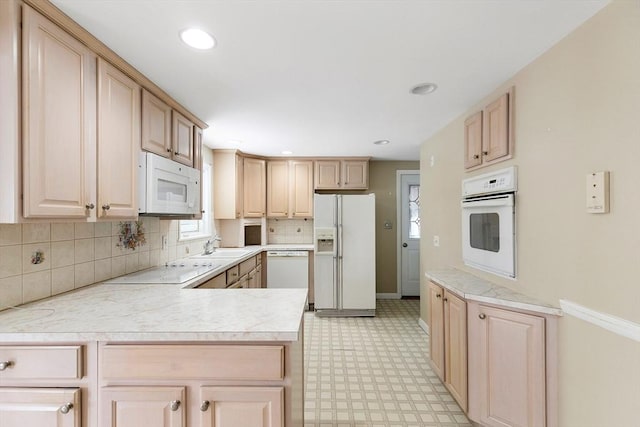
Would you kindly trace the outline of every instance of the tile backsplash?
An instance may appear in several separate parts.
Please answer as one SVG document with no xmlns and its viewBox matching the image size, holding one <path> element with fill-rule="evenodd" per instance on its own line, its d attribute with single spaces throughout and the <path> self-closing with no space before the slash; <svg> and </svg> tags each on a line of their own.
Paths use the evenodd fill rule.
<svg viewBox="0 0 640 427">
<path fill-rule="evenodd" d="M 0 224 L 0 310 L 34 301 L 109 279 L 202 252 L 204 243 L 208 238 L 179 240 L 179 220 L 164 220 L 154 217 L 141 217 L 147 243 L 134 249 L 119 247 L 120 221 L 89 223 L 46 223 Z M 303 243 L 311 244 L 313 240 L 313 220 L 270 219 L 268 223 L 267 238 L 269 244 Z"/>
<path fill-rule="evenodd" d="M 313 219 L 269 219 L 267 222 L 267 239 L 269 244 L 287 244 L 291 243 L 302 244 L 313 244 Z"/>
<path fill-rule="evenodd" d="M 123 248 L 119 246 L 119 222 L 79 223 L 52 223 L 0 224 L 0 310 L 44 298 L 111 278 L 157 265 L 169 259 L 169 245 L 163 250 L 161 246 L 160 220 L 156 218 L 142 218 L 147 243 L 135 249 Z"/>
</svg>

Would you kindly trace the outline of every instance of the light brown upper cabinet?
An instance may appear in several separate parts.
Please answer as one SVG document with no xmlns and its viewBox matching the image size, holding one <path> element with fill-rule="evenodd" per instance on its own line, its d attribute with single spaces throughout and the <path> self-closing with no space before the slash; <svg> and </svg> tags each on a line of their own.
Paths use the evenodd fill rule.
<svg viewBox="0 0 640 427">
<path fill-rule="evenodd" d="M 243 214 L 244 188 L 244 168 L 243 157 L 234 150 L 213 150 L 213 160 L 214 164 L 213 171 L 214 176 L 213 193 L 215 210 L 214 215 L 215 219 L 236 219 L 241 218 Z"/>
<path fill-rule="evenodd" d="M 174 110 L 172 113 L 172 129 L 173 151 L 172 156 L 174 160 L 189 166 L 194 166 L 194 131 L 195 127 L 194 123 L 178 112 Z"/>
<path fill-rule="evenodd" d="M 137 218 L 137 179 L 138 159 L 140 151 L 140 112 L 141 90 L 138 84 L 104 60 L 98 59 L 98 182 L 98 218 Z"/>
<path fill-rule="evenodd" d="M 315 190 L 356 190 L 368 188 L 368 171 L 369 159 L 355 158 L 352 159 L 347 158 L 343 159 L 323 159 L 314 161 Z"/>
<path fill-rule="evenodd" d="M 195 151 L 199 148 L 195 147 L 195 138 L 197 134 L 197 127 L 194 123 L 178 112 L 174 110 L 162 100 L 143 89 L 142 98 L 142 149 L 179 162 L 188 166 L 198 168 L 195 158 Z"/>
<path fill-rule="evenodd" d="M 309 218 L 313 216 L 313 160 L 268 160 L 267 165 L 267 216 L 274 218 Z"/>
<path fill-rule="evenodd" d="M 28 218 L 95 218 L 96 190 L 96 56 L 82 44 L 25 4 L 23 10 L 23 79 L 23 217 Z"/>
<path fill-rule="evenodd" d="M 172 110 L 170 106 L 146 90 L 142 90 L 142 149 L 159 155 L 164 157 L 171 158 L 172 152 L 172 139 L 171 131 L 172 119 L 171 114 Z"/>
<path fill-rule="evenodd" d="M 245 157 L 243 163 L 243 208 L 244 218 L 264 217 L 266 213 L 266 160 L 253 158 Z"/>
<path fill-rule="evenodd" d="M 514 112 L 514 87 L 510 91 L 489 104 L 481 111 L 476 113 L 465 120 L 464 126 L 465 154 L 464 165 L 466 169 L 471 170 L 509 159 L 513 156 L 514 134 L 513 122 Z"/>
</svg>

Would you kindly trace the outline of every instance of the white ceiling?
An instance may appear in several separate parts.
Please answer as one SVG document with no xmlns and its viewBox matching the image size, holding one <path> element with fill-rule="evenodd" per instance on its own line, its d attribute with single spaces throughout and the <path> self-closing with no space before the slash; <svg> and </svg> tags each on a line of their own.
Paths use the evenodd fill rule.
<svg viewBox="0 0 640 427">
<path fill-rule="evenodd" d="M 273 156 L 281 155 L 282 150 L 292 150 L 296 156 L 371 156 L 378 159 L 419 160 L 419 145 L 606 5 L 607 0 L 289 0 L 52 0 L 56 5 L 209 125 L 204 135 L 205 144 L 212 147 L 238 148 L 245 152 Z M 204 53 L 187 47 L 180 42 L 178 32 L 193 25 L 214 35 L 218 46 Z M 432 95 L 418 96 L 408 93 L 414 85 L 432 81 L 440 87 Z M 387 146 L 374 146 L 372 142 L 383 138 L 392 142 Z"/>
</svg>

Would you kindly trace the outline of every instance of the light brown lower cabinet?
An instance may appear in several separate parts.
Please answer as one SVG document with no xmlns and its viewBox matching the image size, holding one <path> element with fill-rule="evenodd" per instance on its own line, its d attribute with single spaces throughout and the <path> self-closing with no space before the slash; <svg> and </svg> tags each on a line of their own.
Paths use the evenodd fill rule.
<svg viewBox="0 0 640 427">
<path fill-rule="evenodd" d="M 283 421 L 284 389 L 280 387 L 201 387 L 201 400 L 200 408 L 201 414 L 201 427 L 236 427 L 240 426 L 263 427 L 280 427 L 284 425 Z"/>
<path fill-rule="evenodd" d="M 428 296 L 430 339 L 430 356 L 432 368 L 470 419 L 486 427 L 557 427 L 557 316 L 468 301 L 432 282 L 428 283 Z"/>
<path fill-rule="evenodd" d="M 279 345 L 257 345 L 195 344 L 105 344 L 100 346 L 100 427 L 132 427 L 145 426 L 184 427 L 303 427 L 303 409 L 302 348 L 299 342 Z"/>
<path fill-rule="evenodd" d="M 46 427 L 81 427 L 81 409 L 80 388 L 20 388 L 2 387 L 0 391 L 0 427 L 25 427 L 29 426 Z"/>
<path fill-rule="evenodd" d="M 430 342 L 430 352 L 433 368 L 463 410 L 467 411 L 467 329 L 466 302 L 448 291 L 431 282 L 429 283 L 430 331 L 431 335 Z"/>
<path fill-rule="evenodd" d="M 471 397 L 469 404 L 469 417 L 487 427 L 503 427 L 507 426 L 530 427 L 547 427 L 547 400 L 545 326 L 545 317 L 474 303 L 468 303 L 469 323 L 469 393 Z"/>
<path fill-rule="evenodd" d="M 185 399 L 185 387 L 167 387 L 158 386 L 154 387 L 106 387 L 101 390 L 101 396 L 100 427 L 132 427 L 147 426 L 180 427 L 186 426 L 186 413 L 184 409 Z"/>
</svg>

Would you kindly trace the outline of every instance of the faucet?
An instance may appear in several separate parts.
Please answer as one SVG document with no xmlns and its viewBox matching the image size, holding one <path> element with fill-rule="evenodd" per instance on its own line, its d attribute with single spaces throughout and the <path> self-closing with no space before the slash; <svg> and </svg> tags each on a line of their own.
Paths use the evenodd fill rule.
<svg viewBox="0 0 640 427">
<path fill-rule="evenodd" d="M 204 253 L 205 255 L 209 255 L 215 252 L 216 247 L 214 246 L 214 242 L 216 241 L 220 242 L 221 238 L 217 235 L 213 236 L 213 241 L 209 240 L 204 244 Z"/>
</svg>

